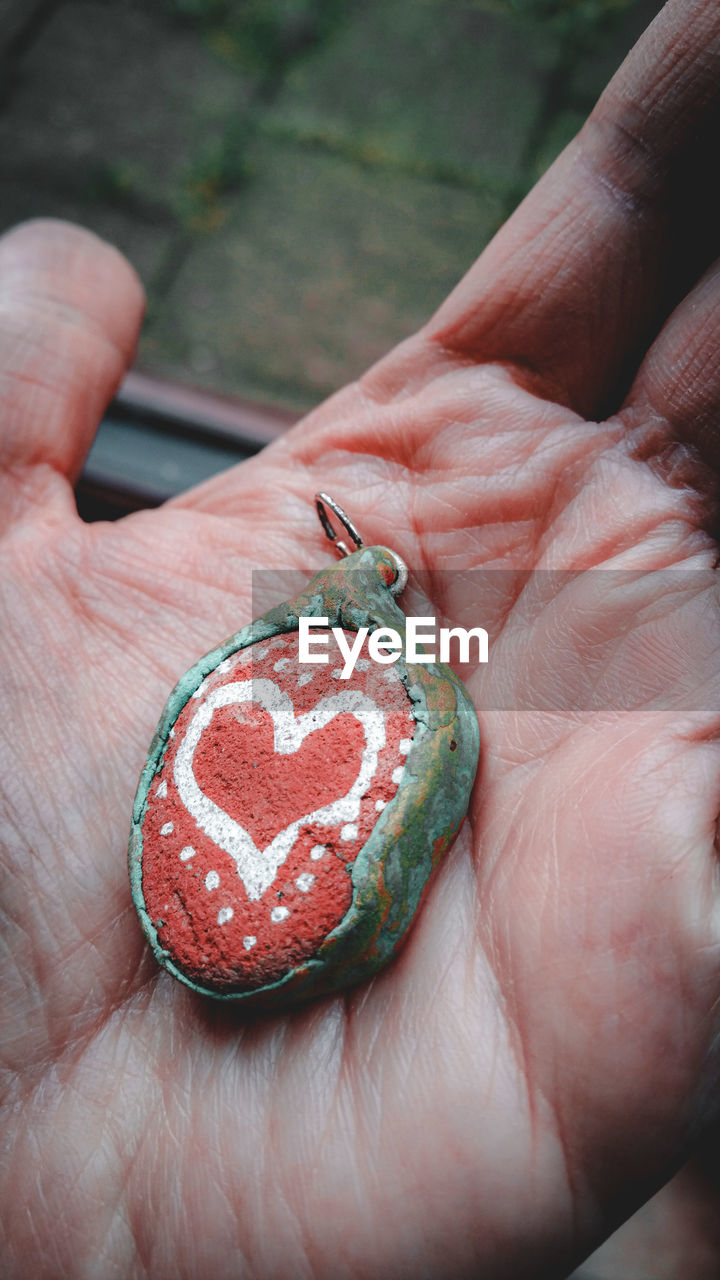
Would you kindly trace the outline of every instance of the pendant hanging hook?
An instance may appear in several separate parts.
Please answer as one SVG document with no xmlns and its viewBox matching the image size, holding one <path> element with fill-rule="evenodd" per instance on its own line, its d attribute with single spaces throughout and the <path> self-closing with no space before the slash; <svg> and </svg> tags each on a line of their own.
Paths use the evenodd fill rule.
<svg viewBox="0 0 720 1280">
<path fill-rule="evenodd" d="M 355 544 L 353 551 L 362 548 L 363 544 L 360 534 L 345 512 L 335 500 L 326 493 L 320 492 L 315 495 L 315 502 L 318 516 L 325 533 L 341 556 L 347 556 L 352 553 L 346 542 L 336 531 L 332 524 L 328 515 L 328 508 L 339 520 L 344 530 Z"/>
<path fill-rule="evenodd" d="M 315 502 L 318 516 L 325 534 L 342 557 L 350 555 L 351 549 L 343 538 L 336 531 L 328 515 L 328 509 L 335 515 L 355 545 L 351 550 L 360 550 L 364 545 L 357 529 L 341 506 L 325 492 L 320 492 L 315 495 Z M 408 571 L 406 564 L 396 552 L 389 551 L 395 562 L 397 574 L 395 581 L 389 588 L 393 595 L 399 595 L 407 585 Z"/>
</svg>

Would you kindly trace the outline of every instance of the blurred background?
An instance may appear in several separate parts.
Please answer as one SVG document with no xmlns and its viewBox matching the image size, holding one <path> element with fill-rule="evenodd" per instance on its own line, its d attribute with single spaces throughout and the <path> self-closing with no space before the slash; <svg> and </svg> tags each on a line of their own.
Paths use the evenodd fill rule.
<svg viewBox="0 0 720 1280">
<path fill-rule="evenodd" d="M 150 303 L 134 372 L 102 425 L 77 492 L 84 518 L 106 518 L 161 501 L 257 449 L 423 323 L 584 119 L 605 83 L 660 5 L 653 0 L 0 0 L 0 230 L 30 216 L 51 215 L 77 221 L 116 244 L 136 265 Z"/>
<path fill-rule="evenodd" d="M 78 506 L 85 519 L 111 518 L 166 498 L 257 450 L 424 322 L 581 124 L 620 61 L 662 5 L 656 0 L 0 0 L 0 231 L 25 218 L 51 215 L 82 223 L 121 248 L 145 283 L 149 304 L 135 369 L 108 410 L 78 487 Z M 683 1171 L 576 1273 L 575 1280 L 700 1280 L 717 1276 L 717 1193 L 697 1162 Z"/>
</svg>

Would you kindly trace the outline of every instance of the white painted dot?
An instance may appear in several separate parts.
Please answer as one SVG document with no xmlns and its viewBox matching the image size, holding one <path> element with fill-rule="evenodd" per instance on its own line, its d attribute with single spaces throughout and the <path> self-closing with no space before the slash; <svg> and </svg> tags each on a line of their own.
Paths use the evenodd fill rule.
<svg viewBox="0 0 720 1280">
<path fill-rule="evenodd" d="M 341 829 L 341 838 L 344 840 L 352 840 L 356 838 L 358 833 L 358 829 L 357 824 L 351 823 L 347 823 Z"/>
<path fill-rule="evenodd" d="M 356 670 L 362 672 L 367 671 L 370 665 L 370 660 L 363 658 L 359 658 L 355 664 Z"/>
<path fill-rule="evenodd" d="M 206 683 L 204 679 L 192 695 L 192 699 L 200 699 L 203 695 L 205 691 Z"/>
<path fill-rule="evenodd" d="M 289 915 L 289 909 L 283 906 L 277 906 L 271 912 L 271 920 L 276 923 L 278 923 L 286 919 Z"/>
<path fill-rule="evenodd" d="M 340 679 L 342 676 L 342 668 L 334 668 L 331 673 L 331 677 L 334 679 Z"/>
<path fill-rule="evenodd" d="M 394 666 L 388 666 L 382 674 L 383 679 L 389 682 L 397 682 L 400 678 L 399 673 Z"/>
<path fill-rule="evenodd" d="M 305 685 L 309 683 L 313 679 L 315 672 L 310 672 L 308 673 L 304 673 L 299 676 L 297 683 L 300 687 Z"/>
<path fill-rule="evenodd" d="M 254 947 L 257 943 L 257 937 L 250 935 L 243 937 L 243 947 L 248 951 Z"/>
<path fill-rule="evenodd" d="M 272 639 L 267 647 L 271 649 L 276 648 L 285 648 L 286 640 L 284 636 L 278 636 Z"/>
<path fill-rule="evenodd" d="M 231 658 L 227 658 L 220 663 L 217 668 L 217 672 L 224 673 L 231 669 L 232 663 Z"/>
<path fill-rule="evenodd" d="M 263 660 L 267 655 L 269 651 L 268 647 L 258 647 L 254 655 L 255 658 L 259 660 Z"/>
<path fill-rule="evenodd" d="M 218 924 L 222 925 L 228 922 L 233 918 L 234 912 L 232 907 L 224 907 L 219 910 L 217 920 Z"/>
<path fill-rule="evenodd" d="M 220 879 L 218 872 L 216 870 L 212 870 L 207 873 L 205 880 L 205 888 L 210 891 L 219 887 Z"/>
<path fill-rule="evenodd" d="M 172 833 L 174 829 L 173 823 L 170 821 L 167 822 L 161 827 L 160 834 L 164 836 Z"/>
<path fill-rule="evenodd" d="M 392 781 L 397 784 L 401 783 L 404 773 L 404 766 L 398 766 L 393 770 L 392 777 Z"/>
<path fill-rule="evenodd" d="M 169 738 L 174 740 L 175 736 L 175 729 L 176 728 L 172 727 L 169 732 Z"/>
<path fill-rule="evenodd" d="M 398 749 L 401 754 L 406 755 L 410 752 L 412 745 L 412 739 L 406 738 L 400 741 Z"/>
<path fill-rule="evenodd" d="M 180 858 L 182 861 L 186 861 L 195 856 L 195 850 L 192 846 L 188 845 L 183 848 L 180 853 Z"/>
<path fill-rule="evenodd" d="M 282 673 L 287 667 L 291 666 L 291 658 L 284 657 L 279 659 L 274 665 L 273 670 L 277 672 Z"/>
<path fill-rule="evenodd" d="M 167 783 L 164 779 L 159 785 L 156 791 L 156 796 L 159 798 L 165 798 L 167 795 Z"/>
<path fill-rule="evenodd" d="M 298 889 L 303 893 L 307 893 L 310 889 L 315 880 L 315 876 L 305 871 L 298 876 L 295 882 Z"/>
<path fill-rule="evenodd" d="M 381 812 L 386 806 L 387 802 L 382 799 L 378 799 L 375 803 L 375 807 L 376 811 Z"/>
<path fill-rule="evenodd" d="M 310 850 L 310 856 L 312 860 L 318 860 L 323 857 L 327 850 L 325 845 L 317 844 Z"/>
</svg>

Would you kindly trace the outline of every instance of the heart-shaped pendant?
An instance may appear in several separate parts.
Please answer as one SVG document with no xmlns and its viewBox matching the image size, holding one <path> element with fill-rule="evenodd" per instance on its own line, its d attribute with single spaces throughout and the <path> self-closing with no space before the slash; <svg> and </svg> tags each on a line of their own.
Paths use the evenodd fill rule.
<svg viewBox="0 0 720 1280">
<path fill-rule="evenodd" d="M 382 547 L 364 548 L 345 514 L 325 495 L 317 496 L 322 526 L 346 558 L 316 576 L 299 596 L 268 613 L 204 657 L 182 678 L 170 697 L 156 732 L 136 797 L 130 843 L 130 871 L 134 901 L 145 932 L 160 963 L 182 981 L 205 994 L 265 1005 L 285 1005 L 361 981 L 387 962 L 405 937 L 432 871 L 454 837 L 466 811 L 479 753 L 477 718 L 463 685 L 447 666 L 359 658 L 349 675 L 337 640 L 352 646 L 360 629 L 392 628 L 403 637 L 406 619 L 393 598 L 407 576 L 399 557 Z M 305 660 L 299 642 L 300 619 L 319 619 L 331 631 L 323 657 Z M 326 508 L 337 514 L 358 548 L 353 554 L 334 532 Z"/>
</svg>

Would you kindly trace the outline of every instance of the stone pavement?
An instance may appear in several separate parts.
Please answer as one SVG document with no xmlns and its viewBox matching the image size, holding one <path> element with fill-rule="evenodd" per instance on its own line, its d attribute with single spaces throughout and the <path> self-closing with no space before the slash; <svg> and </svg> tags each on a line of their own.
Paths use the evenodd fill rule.
<svg viewBox="0 0 720 1280">
<path fill-rule="evenodd" d="M 248 0 L 158 0 L 0 0 L 0 229 L 28 216 L 55 215 L 79 221 L 115 243 L 132 259 L 147 288 L 150 306 L 137 360 L 149 372 L 298 411 L 307 408 L 357 374 L 427 318 L 529 187 L 578 127 L 607 78 L 659 6 L 659 0 Z"/>
</svg>

